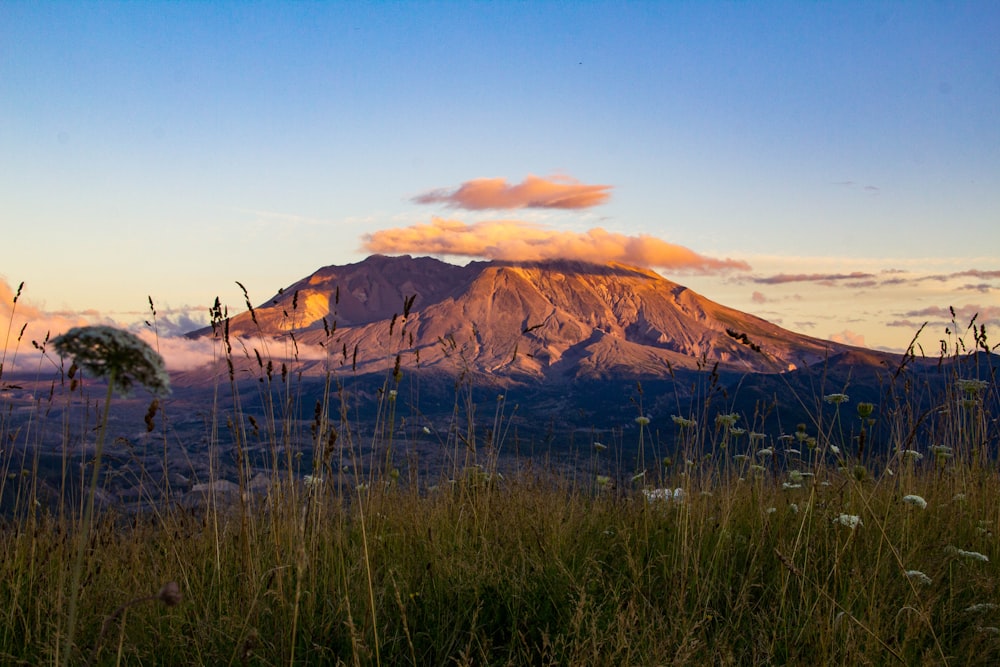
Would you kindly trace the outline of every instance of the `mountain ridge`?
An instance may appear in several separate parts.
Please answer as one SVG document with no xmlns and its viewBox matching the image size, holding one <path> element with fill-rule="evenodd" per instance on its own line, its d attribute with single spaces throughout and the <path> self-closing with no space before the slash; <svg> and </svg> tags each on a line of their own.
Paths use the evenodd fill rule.
<svg viewBox="0 0 1000 667">
<path fill-rule="evenodd" d="M 331 359 L 360 373 L 385 368 L 386 358 L 397 357 L 401 367 L 468 372 L 519 382 L 567 380 L 608 377 L 667 377 L 677 370 L 719 369 L 736 372 L 779 373 L 817 364 L 839 355 L 865 358 L 867 363 L 882 363 L 897 356 L 796 334 L 753 315 L 721 305 L 649 269 L 617 263 L 598 264 L 564 259 L 526 262 L 478 260 L 462 266 L 427 257 L 373 255 L 355 264 L 326 266 L 283 289 L 263 304 L 229 319 L 229 335 L 246 339 L 294 336 L 296 344 L 323 345 Z M 205 336 L 209 328 L 188 335 Z"/>
</svg>

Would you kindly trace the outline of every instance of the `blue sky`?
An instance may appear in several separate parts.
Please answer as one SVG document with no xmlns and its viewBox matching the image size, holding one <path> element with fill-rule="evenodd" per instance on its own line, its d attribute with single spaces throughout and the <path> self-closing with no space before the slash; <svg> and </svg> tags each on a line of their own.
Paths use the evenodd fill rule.
<svg viewBox="0 0 1000 667">
<path fill-rule="evenodd" d="M 425 225 L 440 217 L 474 226 L 512 220 L 550 233 L 585 234 L 596 227 L 624 237 L 652 237 L 711 258 L 738 260 L 751 268 L 696 271 L 653 267 L 709 297 L 809 335 L 901 349 L 924 320 L 938 328 L 949 305 L 994 327 L 1000 325 L 1000 7 L 994 2 L 530 3 L 57 3 L 13 1 L 0 4 L 0 215 L 3 243 L 0 276 L 43 316 L 107 318 L 124 324 L 143 318 L 151 295 L 166 319 L 201 318 L 217 294 L 236 311 L 243 304 L 238 279 L 258 302 L 322 266 L 360 261 L 366 234 Z M 415 202 L 414 197 L 481 179 L 501 179 L 512 187 L 531 178 L 609 187 L 606 202 L 581 208 L 473 209 Z M 936 346 L 939 327 L 924 346 Z"/>
</svg>

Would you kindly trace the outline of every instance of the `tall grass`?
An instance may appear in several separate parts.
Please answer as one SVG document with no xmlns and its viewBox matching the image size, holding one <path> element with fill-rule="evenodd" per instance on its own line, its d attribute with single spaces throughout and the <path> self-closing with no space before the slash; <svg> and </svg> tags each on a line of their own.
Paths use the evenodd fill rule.
<svg viewBox="0 0 1000 667">
<path fill-rule="evenodd" d="M 399 365 L 402 345 L 388 343 L 385 382 L 375 391 L 375 429 L 362 429 L 353 400 L 330 365 L 319 399 L 301 389 L 294 338 L 274 359 L 263 331 L 253 341 L 230 339 L 225 310 L 212 310 L 221 374 L 205 418 L 206 464 L 186 484 L 169 482 L 174 463 L 134 473 L 147 503 L 138 513 L 107 502 L 95 515 L 79 585 L 70 591 L 85 495 L 84 473 L 64 454 L 55 485 L 46 481 L 38 446 L 53 429 L 63 438 L 63 451 L 87 454 L 98 403 L 84 393 L 104 391 L 101 384 L 52 381 L 48 395 L 36 392 L 29 421 L 17 420 L 11 393 L 0 399 L 4 513 L 0 535 L 0 662 L 7 664 L 310 664 L 886 664 L 994 664 L 1000 660 L 1000 479 L 997 474 L 997 382 L 970 352 L 987 347 L 984 328 L 966 350 L 953 332 L 942 369 L 952 375 L 939 393 L 889 370 L 880 405 L 852 404 L 848 389 L 789 399 L 811 406 L 813 418 L 786 433 L 758 432 L 761 415 L 735 415 L 705 399 L 691 415 L 645 415 L 640 396 L 637 446 L 650 451 L 654 465 L 630 467 L 615 442 L 592 444 L 584 464 L 572 470 L 538 461 L 502 464 L 511 410 L 499 396 L 496 405 L 475 406 L 470 391 L 457 384 L 453 421 L 439 433 L 444 469 L 430 474 L 410 449 L 419 420 L 400 411 L 408 380 Z M 170 419 L 150 408 L 145 416 L 166 447 L 175 440 Z M 651 427 L 677 429 L 679 445 L 669 451 L 652 434 Z M 874 420 L 887 424 L 891 442 L 868 443 Z M 76 596 L 75 633 L 67 635 L 67 599 Z M 111 420 L 109 426 L 131 434 L 137 425 Z M 116 471 L 105 468 L 100 481 L 108 489 Z M 4 359 L 17 355 L 9 333 Z M 15 382 L 0 374 L 8 393 Z M 83 404 L 83 412 L 56 409 Z"/>
</svg>

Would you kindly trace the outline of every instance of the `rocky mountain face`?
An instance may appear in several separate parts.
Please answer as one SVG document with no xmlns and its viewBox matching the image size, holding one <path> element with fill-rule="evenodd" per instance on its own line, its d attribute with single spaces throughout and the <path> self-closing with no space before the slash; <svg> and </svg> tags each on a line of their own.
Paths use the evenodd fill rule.
<svg viewBox="0 0 1000 667">
<path fill-rule="evenodd" d="M 325 267 L 282 290 L 267 302 L 230 320 L 229 335 L 242 338 L 247 346 L 282 337 L 300 346 L 322 346 L 326 356 L 312 354 L 308 370 L 348 366 L 357 373 L 382 371 L 398 357 L 401 368 L 470 373 L 513 384 L 607 378 L 665 378 L 680 370 L 712 370 L 746 373 L 783 373 L 840 357 L 853 356 L 862 363 L 877 363 L 884 355 L 793 333 L 752 315 L 722 306 L 652 271 L 619 264 L 598 265 L 565 260 L 525 263 L 494 261 L 457 266 L 427 257 L 375 255 L 353 265 Z"/>
</svg>

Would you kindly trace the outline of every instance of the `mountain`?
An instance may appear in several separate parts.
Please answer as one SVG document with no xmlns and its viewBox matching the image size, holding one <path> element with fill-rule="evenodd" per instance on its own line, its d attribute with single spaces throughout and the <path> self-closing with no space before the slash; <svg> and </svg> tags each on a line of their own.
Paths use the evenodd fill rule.
<svg viewBox="0 0 1000 667">
<path fill-rule="evenodd" d="M 274 353 L 273 336 L 303 346 L 322 345 L 328 356 L 304 361 L 305 372 L 319 372 L 333 361 L 336 368 L 348 367 L 355 373 L 383 372 L 398 359 L 400 368 L 472 374 L 505 384 L 616 378 L 667 378 L 677 371 L 712 370 L 735 373 L 782 373 L 840 358 L 861 365 L 878 365 L 892 356 L 793 333 L 754 316 L 720 305 L 650 270 L 614 263 L 600 265 L 567 260 L 536 262 L 476 261 L 462 267 L 427 257 L 375 255 L 355 264 L 325 267 L 282 290 L 267 302 L 229 320 L 229 334 L 255 349 L 265 345 Z M 204 329 L 192 335 L 206 335 L 212 330 Z"/>
</svg>

